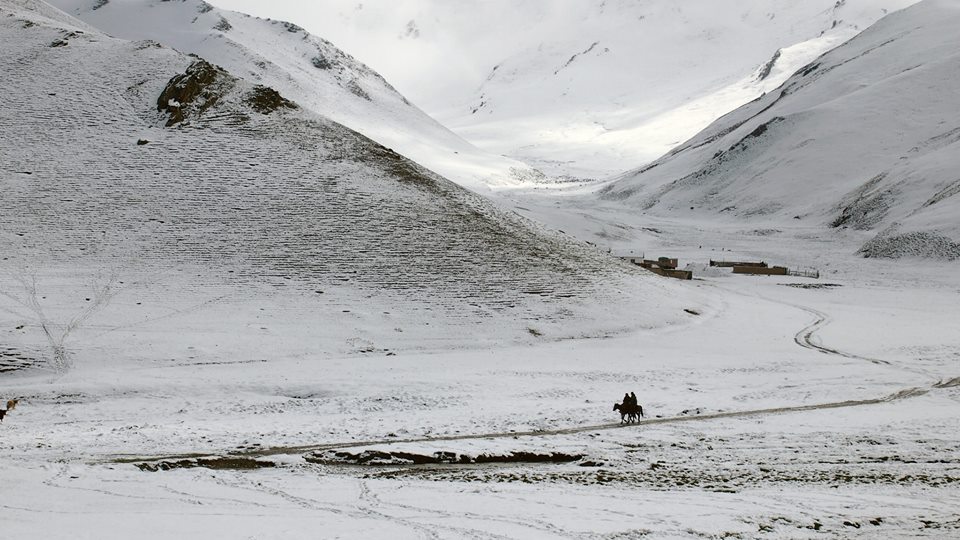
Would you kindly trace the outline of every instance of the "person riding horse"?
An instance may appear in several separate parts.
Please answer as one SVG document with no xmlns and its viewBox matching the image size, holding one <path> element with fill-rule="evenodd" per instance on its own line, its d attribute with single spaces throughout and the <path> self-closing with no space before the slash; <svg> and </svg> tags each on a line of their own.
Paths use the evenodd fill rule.
<svg viewBox="0 0 960 540">
<path fill-rule="evenodd" d="M 644 417 L 643 409 L 638 403 L 636 396 L 632 392 L 624 395 L 623 404 L 615 404 L 612 410 L 621 412 L 621 423 L 628 423 L 638 421 L 640 417 Z"/>
</svg>

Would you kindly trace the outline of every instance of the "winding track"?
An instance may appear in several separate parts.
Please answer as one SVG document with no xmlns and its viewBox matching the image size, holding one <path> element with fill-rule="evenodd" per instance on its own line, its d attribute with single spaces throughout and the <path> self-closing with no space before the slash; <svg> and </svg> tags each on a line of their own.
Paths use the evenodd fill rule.
<svg viewBox="0 0 960 540">
<path fill-rule="evenodd" d="M 855 354 L 825 346 L 815 338 L 816 332 L 827 326 L 832 320 L 828 314 L 810 307 L 781 300 L 777 300 L 757 293 L 756 298 L 790 307 L 805 312 L 814 316 L 815 320 L 796 334 L 794 338 L 795 343 L 801 347 L 829 355 L 867 362 L 901 371 L 909 372 L 933 380 L 938 380 L 928 388 L 940 388 L 938 384 L 944 383 L 944 381 L 924 370 L 893 363 L 889 361 Z M 745 294 L 731 289 L 724 289 L 736 294 Z"/>
<path fill-rule="evenodd" d="M 799 346 L 826 354 L 841 356 L 847 358 L 861 360 L 880 365 L 891 365 L 888 361 L 860 356 L 824 346 L 814 341 L 813 337 L 816 332 L 827 325 L 831 320 L 827 314 L 809 307 L 777 301 L 776 302 L 802 310 L 815 316 L 817 319 L 812 323 L 798 332 L 795 336 L 794 340 Z"/>
<path fill-rule="evenodd" d="M 512 438 L 517 437 L 544 437 L 566 435 L 632 427 L 750 417 L 789 413 L 874 405 L 922 396 L 935 389 L 942 389 L 960 386 L 960 376 L 949 379 L 940 379 L 928 386 L 907 388 L 891 394 L 875 398 L 823 403 L 696 415 L 646 419 L 626 426 L 619 423 L 610 423 L 549 430 L 515 431 L 399 439 L 395 438 L 295 446 L 280 446 L 227 453 L 224 457 L 244 457 L 251 458 L 298 454 L 321 451 L 394 444 Z M 766 300 L 778 303 L 804 311 L 814 316 L 815 320 L 797 333 L 793 339 L 799 346 L 826 354 L 870 362 L 874 364 L 894 367 L 889 361 L 860 356 L 825 346 L 813 340 L 816 332 L 826 326 L 831 320 L 827 314 L 808 307 L 772 299 L 761 297 Z M 208 454 L 193 453 L 150 456 L 115 455 L 110 461 L 117 463 L 127 463 L 219 457 Z"/>
</svg>

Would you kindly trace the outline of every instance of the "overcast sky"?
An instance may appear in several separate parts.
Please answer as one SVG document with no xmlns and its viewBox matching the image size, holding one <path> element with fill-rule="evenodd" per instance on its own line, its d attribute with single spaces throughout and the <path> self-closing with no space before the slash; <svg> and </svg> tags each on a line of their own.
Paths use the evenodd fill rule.
<svg viewBox="0 0 960 540">
<path fill-rule="evenodd" d="M 510 25 L 520 23 L 521 17 L 505 16 L 505 12 L 521 9 L 557 10 L 570 0 L 555 2 L 526 2 L 524 8 L 515 0 L 496 0 L 484 2 L 461 0 L 397 0 L 366 2 L 359 0 L 327 0 L 306 2 L 302 0 L 211 0 L 217 6 L 258 16 L 290 21 L 331 42 L 379 72 L 402 93 L 426 108 L 438 109 L 450 104 L 451 96 L 467 96 L 478 87 L 493 66 L 516 46 L 503 37 L 523 31 Z M 500 20 L 495 30 L 482 21 Z"/>
</svg>

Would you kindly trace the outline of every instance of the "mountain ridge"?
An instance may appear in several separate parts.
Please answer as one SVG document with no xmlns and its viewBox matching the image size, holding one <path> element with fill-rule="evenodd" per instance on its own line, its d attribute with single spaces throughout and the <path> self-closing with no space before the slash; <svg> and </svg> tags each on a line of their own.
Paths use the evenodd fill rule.
<svg viewBox="0 0 960 540">
<path fill-rule="evenodd" d="M 106 2 L 102 0 L 53 0 L 53 4 L 111 35 L 132 40 L 149 39 L 204 58 L 229 70 L 237 76 L 272 87 L 307 108 L 350 127 L 471 189 L 479 190 L 514 184 L 529 171 L 529 167 L 519 162 L 479 150 L 428 116 L 398 92 L 381 75 L 324 39 L 310 34 L 300 26 L 288 22 L 258 18 L 217 8 L 202 0 L 133 0 Z"/>
<path fill-rule="evenodd" d="M 948 2 L 929 0 L 890 15 L 841 46 L 826 53 L 794 75 L 776 90 L 730 113 L 655 162 L 620 176 L 602 191 L 603 198 L 619 200 L 651 212 L 676 212 L 689 208 L 703 214 L 750 220 L 812 220 L 827 227 L 872 231 L 875 236 L 860 249 L 865 256 L 896 256 L 913 255 L 958 258 L 960 230 L 950 217 L 958 211 L 952 171 L 957 165 L 960 104 L 948 89 L 957 83 L 951 76 L 960 62 L 957 37 L 949 32 L 950 24 L 960 23 L 960 9 Z"/>
<path fill-rule="evenodd" d="M 387 3 L 362 3 L 351 0 L 331 0 L 316 8 L 285 1 L 213 0 L 217 4 L 262 15 L 291 17 L 337 43 L 379 70 L 434 117 L 478 146 L 525 161 L 552 176 L 600 179 L 654 159 L 707 126 L 719 116 L 772 89 L 813 58 L 855 35 L 888 12 L 910 5 L 914 0 L 718 1 L 666 2 L 662 1 L 608 0 L 601 2 L 556 1 L 550 2 L 399 0 Z"/>
</svg>

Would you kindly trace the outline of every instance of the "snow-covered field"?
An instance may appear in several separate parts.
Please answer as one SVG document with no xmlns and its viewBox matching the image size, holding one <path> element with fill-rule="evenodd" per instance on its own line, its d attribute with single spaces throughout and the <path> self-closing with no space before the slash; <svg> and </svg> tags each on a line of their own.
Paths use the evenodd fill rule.
<svg viewBox="0 0 960 540">
<path fill-rule="evenodd" d="M 681 324 L 583 339 L 551 340 L 470 350 L 445 348 L 397 353 L 302 354 L 303 337 L 272 341 L 217 334 L 230 326 L 232 306 L 213 303 L 139 327 L 155 342 L 182 346 L 167 358 L 146 358 L 143 350 L 117 348 L 111 358 L 87 358 L 62 375 L 26 370 L 3 375 L 0 392 L 23 399 L 2 425 L 6 458 L 0 472 L 11 495 L 4 503 L 5 531 L 48 538 L 114 538 L 135 537 L 276 538 L 354 537 L 377 533 L 398 537 L 637 537 L 664 538 L 950 537 L 958 533 L 956 484 L 960 477 L 958 422 L 960 355 L 958 276 L 944 263 L 908 267 L 855 258 L 799 230 L 754 237 L 738 231 L 701 231 L 670 223 L 657 223 L 667 240 L 644 245 L 691 262 L 747 257 L 792 263 L 802 258 L 822 267 L 822 279 L 732 276 L 718 270 L 685 285 L 710 296 L 710 304 Z M 637 426 L 620 427 L 610 406 L 625 391 L 637 391 L 648 417 Z M 437 451 L 469 456 L 507 456 L 504 463 L 405 464 L 394 455 L 432 457 Z M 368 459 L 374 450 L 387 465 L 341 463 Z M 553 453 L 570 462 L 524 463 Z M 202 334 L 211 341 L 201 347 L 193 340 Z M 141 464 L 172 470 L 140 471 Z M 275 466 L 252 469 L 251 460 Z"/>
</svg>

